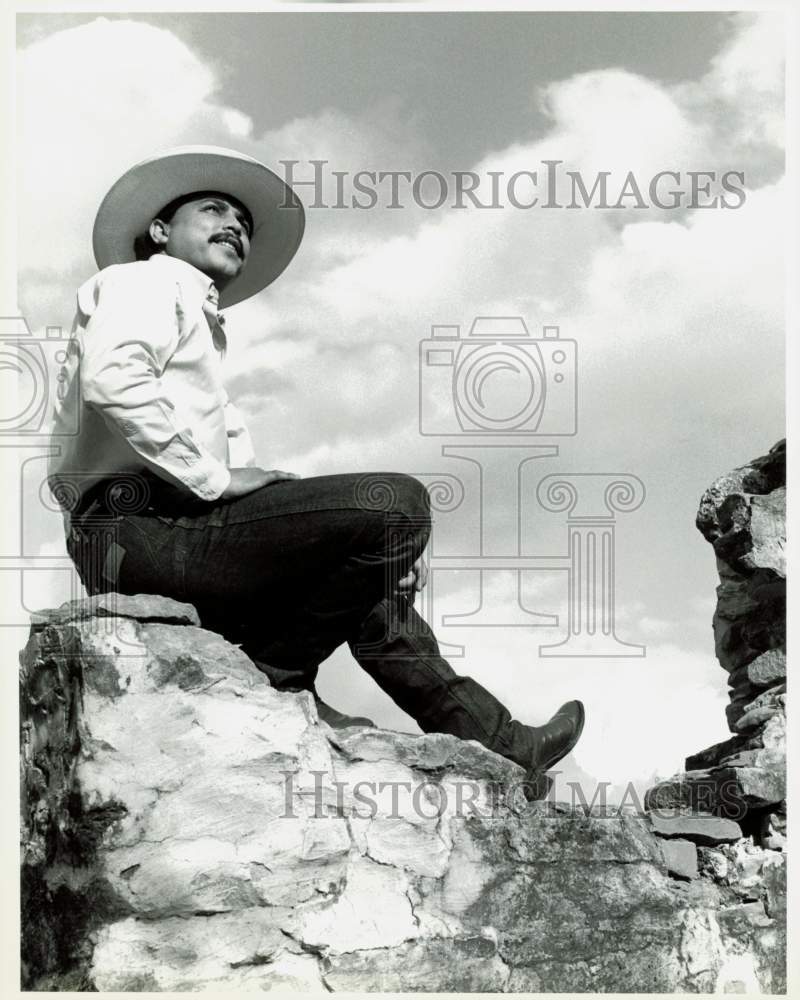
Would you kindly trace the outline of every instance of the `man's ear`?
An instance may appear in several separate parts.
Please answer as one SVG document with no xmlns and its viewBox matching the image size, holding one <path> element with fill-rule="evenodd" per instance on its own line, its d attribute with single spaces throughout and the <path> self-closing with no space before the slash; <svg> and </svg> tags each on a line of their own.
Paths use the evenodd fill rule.
<svg viewBox="0 0 800 1000">
<path fill-rule="evenodd" d="M 169 224 L 156 217 L 151 223 L 149 227 L 149 234 L 153 242 L 159 246 L 165 246 L 168 240 L 169 233 L 170 229 Z"/>
</svg>

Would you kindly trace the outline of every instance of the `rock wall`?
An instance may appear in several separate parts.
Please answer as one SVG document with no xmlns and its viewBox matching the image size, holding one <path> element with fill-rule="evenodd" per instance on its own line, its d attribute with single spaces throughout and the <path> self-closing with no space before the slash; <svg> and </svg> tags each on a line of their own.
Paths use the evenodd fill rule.
<svg viewBox="0 0 800 1000">
<path fill-rule="evenodd" d="M 735 815 L 756 845 L 782 851 L 786 842 L 785 700 L 786 696 L 786 458 L 785 441 L 778 442 L 767 454 L 717 479 L 702 496 L 696 525 L 714 549 L 720 579 L 713 628 L 717 659 L 728 675 L 730 700 L 725 713 L 733 737 L 686 758 L 686 772 L 650 791 L 647 805 L 697 807 L 722 815 Z"/>
<path fill-rule="evenodd" d="M 320 722 L 308 694 L 278 693 L 239 649 L 200 627 L 193 608 L 156 597 L 105 595 L 38 615 L 21 658 L 24 988 L 37 990 L 178 991 L 199 989 L 470 992 L 784 991 L 783 853 L 755 848 L 732 818 L 671 808 L 640 813 L 526 801 L 521 769 L 478 745 L 443 735 L 411 736 L 371 729 L 332 730 Z"/>
</svg>

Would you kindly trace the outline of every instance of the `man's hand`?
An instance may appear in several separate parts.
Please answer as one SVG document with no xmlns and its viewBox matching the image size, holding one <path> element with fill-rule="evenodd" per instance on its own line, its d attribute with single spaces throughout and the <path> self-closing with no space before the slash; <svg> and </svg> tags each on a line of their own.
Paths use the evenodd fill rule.
<svg viewBox="0 0 800 1000">
<path fill-rule="evenodd" d="M 397 587 L 398 592 L 402 592 L 412 591 L 419 592 L 426 585 L 428 574 L 428 567 L 421 556 L 413 565 L 409 573 L 398 582 Z"/>
<path fill-rule="evenodd" d="M 230 499 L 243 496 L 263 487 L 282 480 L 293 480 L 301 478 L 299 475 L 278 470 L 264 470 L 257 467 L 244 467 L 230 469 L 231 477 L 230 484 L 221 495 L 221 499 Z"/>
</svg>

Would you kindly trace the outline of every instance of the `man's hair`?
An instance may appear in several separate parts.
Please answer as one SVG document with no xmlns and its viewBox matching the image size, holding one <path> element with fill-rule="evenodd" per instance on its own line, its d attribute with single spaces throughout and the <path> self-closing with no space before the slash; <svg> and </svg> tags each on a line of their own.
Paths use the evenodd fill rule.
<svg viewBox="0 0 800 1000">
<path fill-rule="evenodd" d="M 180 196 L 172 200 L 159 211 L 154 214 L 153 219 L 159 219 L 165 222 L 170 222 L 179 208 L 183 205 L 192 201 L 211 197 L 222 198 L 238 206 L 245 213 L 251 234 L 254 227 L 252 215 L 247 206 L 234 197 L 218 191 L 199 191 Z M 134 239 L 134 253 L 137 261 L 146 260 L 163 249 L 151 237 L 149 229 Z"/>
</svg>

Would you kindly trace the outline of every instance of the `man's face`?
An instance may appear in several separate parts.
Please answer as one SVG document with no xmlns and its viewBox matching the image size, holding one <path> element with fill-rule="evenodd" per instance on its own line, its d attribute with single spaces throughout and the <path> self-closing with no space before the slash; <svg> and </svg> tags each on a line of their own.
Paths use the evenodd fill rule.
<svg viewBox="0 0 800 1000">
<path fill-rule="evenodd" d="M 150 234 L 167 254 L 190 263 L 212 279 L 220 291 L 241 272 L 246 262 L 250 248 L 250 223 L 247 213 L 239 202 L 222 193 L 201 196 L 181 204 L 168 222 L 157 219 L 151 224 Z"/>
</svg>

